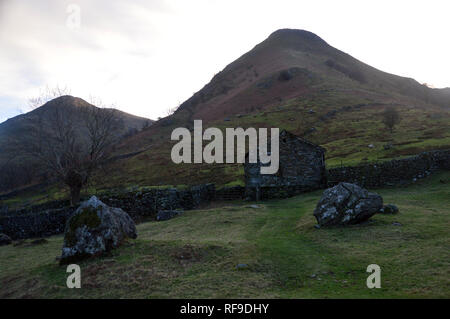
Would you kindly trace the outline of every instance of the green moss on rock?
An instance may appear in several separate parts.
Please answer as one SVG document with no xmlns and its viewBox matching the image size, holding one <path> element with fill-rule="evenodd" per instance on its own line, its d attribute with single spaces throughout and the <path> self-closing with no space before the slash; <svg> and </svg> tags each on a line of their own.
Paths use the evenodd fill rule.
<svg viewBox="0 0 450 319">
<path fill-rule="evenodd" d="M 76 243 L 77 240 L 76 235 L 76 229 L 85 225 L 88 229 L 92 229 L 97 227 L 102 223 L 98 215 L 98 211 L 102 209 L 102 206 L 95 208 L 93 206 L 89 206 L 84 208 L 81 212 L 75 215 L 70 218 L 67 233 L 66 231 L 65 238 L 67 243 L 69 247 L 73 247 Z"/>
</svg>

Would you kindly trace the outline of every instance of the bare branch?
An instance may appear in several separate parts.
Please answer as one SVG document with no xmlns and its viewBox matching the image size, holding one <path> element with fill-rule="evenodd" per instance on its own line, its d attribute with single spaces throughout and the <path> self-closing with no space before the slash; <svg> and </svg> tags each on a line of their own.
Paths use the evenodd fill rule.
<svg viewBox="0 0 450 319">
<path fill-rule="evenodd" d="M 119 118 L 115 109 L 107 108 L 100 108 L 90 105 L 75 108 L 65 104 L 65 100 L 59 100 L 59 102 L 37 112 L 31 134 L 20 143 L 17 143 L 27 155 L 37 160 L 44 168 L 66 184 L 70 188 L 72 203 L 77 203 L 79 199 L 81 188 L 87 184 L 93 171 L 109 158 L 112 148 L 119 138 L 123 123 Z M 91 102 L 104 106 L 100 99 L 91 97 Z M 46 95 L 38 100 L 47 99 Z M 58 94 L 64 91 L 58 90 Z"/>
<path fill-rule="evenodd" d="M 166 111 L 167 116 L 169 116 L 173 114 L 178 110 L 179 106 L 178 104 L 178 106 L 170 108 L 169 107 Z"/>
<path fill-rule="evenodd" d="M 47 102 L 55 98 L 66 95 L 70 95 L 71 94 L 71 90 L 66 86 L 62 87 L 62 86 L 57 85 L 54 87 L 50 87 L 47 85 L 44 89 L 40 89 L 40 91 L 39 96 L 30 98 L 28 100 L 28 104 L 30 109 L 32 110 L 37 108 L 43 105 Z"/>
</svg>

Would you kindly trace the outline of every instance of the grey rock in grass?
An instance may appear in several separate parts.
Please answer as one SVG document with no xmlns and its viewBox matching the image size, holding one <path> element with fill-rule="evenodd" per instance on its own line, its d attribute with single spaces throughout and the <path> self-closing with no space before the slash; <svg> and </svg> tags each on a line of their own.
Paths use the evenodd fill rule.
<svg viewBox="0 0 450 319">
<path fill-rule="evenodd" d="M 156 218 L 157 221 L 163 221 L 171 219 L 177 216 L 182 214 L 184 212 L 181 210 L 160 210 L 157 215 Z"/>
<path fill-rule="evenodd" d="M 127 238 L 131 238 L 135 239 L 137 235 L 135 224 L 129 215 L 121 209 L 107 206 L 96 197 L 92 196 L 88 201 L 83 202 L 66 223 L 63 248 L 60 263 L 65 264 L 77 261 L 86 258 L 94 256 L 98 256 L 119 246 Z"/>
<path fill-rule="evenodd" d="M 339 184 L 331 188 L 325 190 L 314 211 L 314 215 L 317 221 L 320 226 L 345 225 L 357 224 L 367 220 L 376 213 L 383 207 L 383 200 L 381 196 L 375 193 L 370 192 L 366 189 L 362 188 L 355 184 L 345 183 L 339 183 Z"/>
<path fill-rule="evenodd" d="M 397 214 L 399 211 L 398 207 L 396 205 L 392 204 L 390 204 L 383 206 L 383 207 L 379 212 L 379 213 L 384 214 Z"/>
<path fill-rule="evenodd" d="M 8 245 L 12 243 L 12 242 L 11 238 L 7 235 L 2 233 L 0 233 L 0 246 Z"/>
<path fill-rule="evenodd" d="M 249 265 L 247 264 L 240 263 L 236 265 L 236 269 L 239 270 L 244 270 L 249 268 Z"/>
</svg>

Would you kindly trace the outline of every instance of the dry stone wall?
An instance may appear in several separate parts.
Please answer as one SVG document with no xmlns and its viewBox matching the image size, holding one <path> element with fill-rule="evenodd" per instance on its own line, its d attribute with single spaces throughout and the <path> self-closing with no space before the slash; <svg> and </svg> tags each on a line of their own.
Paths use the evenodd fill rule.
<svg viewBox="0 0 450 319">
<path fill-rule="evenodd" d="M 116 194 L 111 194 L 107 196 L 99 196 L 101 201 L 109 206 L 122 208 L 126 212 L 136 221 L 138 222 L 147 217 L 154 218 L 159 210 L 165 210 L 180 209 L 187 210 L 192 209 L 203 203 L 213 200 L 215 192 L 215 188 L 213 184 L 208 184 L 191 187 L 185 190 L 179 190 L 174 188 L 158 189 L 149 189 L 137 192 L 131 192 Z M 68 202 L 61 202 L 50 202 L 46 204 L 33 206 L 17 211 L 12 211 L 4 212 L 0 217 L 0 233 L 4 233 L 14 239 L 21 239 L 39 237 L 44 237 L 53 235 L 63 233 L 66 221 L 76 209 L 68 206 Z M 65 204 L 65 207 L 60 207 Z"/>
<path fill-rule="evenodd" d="M 450 150 L 437 150 L 435 151 L 425 152 L 414 156 L 402 159 L 350 167 L 343 167 L 328 169 L 327 176 L 328 186 L 333 186 L 341 182 L 347 182 L 356 184 L 365 187 L 375 187 L 392 186 L 398 184 L 404 184 L 413 182 L 418 179 L 428 176 L 433 172 L 437 170 L 450 170 Z"/>
</svg>

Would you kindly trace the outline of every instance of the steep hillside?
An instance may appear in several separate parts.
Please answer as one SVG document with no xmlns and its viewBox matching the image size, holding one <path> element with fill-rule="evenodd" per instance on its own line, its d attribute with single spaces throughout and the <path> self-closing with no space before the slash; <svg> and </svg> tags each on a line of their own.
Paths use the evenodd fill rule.
<svg viewBox="0 0 450 319">
<path fill-rule="evenodd" d="M 16 136 L 22 134 L 26 134 L 27 131 L 36 125 L 36 120 L 41 116 L 45 117 L 51 109 L 58 108 L 63 108 L 65 113 L 77 113 L 78 110 L 88 107 L 92 107 L 94 106 L 80 98 L 69 96 L 62 96 L 48 102 L 41 106 L 25 114 L 22 114 L 12 118 L 0 124 L 0 143 L 1 143 L 10 136 Z M 117 118 L 124 123 L 120 131 L 117 132 L 118 135 L 124 135 L 133 130 L 140 130 L 148 120 L 149 124 L 154 122 L 148 119 L 130 114 L 114 109 Z M 113 109 L 104 109 L 112 112 Z"/>
<path fill-rule="evenodd" d="M 450 109 L 450 99 L 441 90 L 431 89 L 411 79 L 400 77 L 377 70 L 332 47 L 315 34 L 301 30 L 284 29 L 275 32 L 249 52 L 229 65 L 212 79 L 210 83 L 180 106 L 180 111 L 189 112 L 192 118 L 200 118 L 207 121 L 220 119 L 235 114 L 248 113 L 252 108 L 269 106 L 294 97 L 306 96 L 317 91 L 319 84 L 334 88 L 346 89 L 353 88 L 353 94 L 368 95 L 365 91 L 370 89 L 372 95 L 378 98 L 380 102 L 390 102 L 394 99 L 401 101 L 410 101 L 416 98 L 421 102 L 439 104 Z"/>
<path fill-rule="evenodd" d="M 113 174 L 98 187 L 129 185 L 191 184 L 203 182 L 213 182 L 219 185 L 231 185 L 242 183 L 242 169 L 241 165 L 173 164 L 170 158 L 171 145 L 170 134 L 175 127 L 193 128 L 193 119 L 203 119 L 204 126 L 227 127 L 280 127 L 302 136 L 324 147 L 327 151 L 327 165 L 356 164 L 360 162 L 383 160 L 438 148 L 450 148 L 450 89 L 432 89 L 413 80 L 380 71 L 332 47 L 315 34 L 306 31 L 285 29 L 276 31 L 250 51 L 227 66 L 199 91 L 181 105 L 173 115 L 156 122 L 152 127 L 126 140 L 119 148 L 118 153 L 129 153 L 138 150 L 148 150 L 136 156 L 113 164 Z M 392 134 L 382 124 L 382 111 L 391 105 L 400 113 L 401 121 Z"/>
<path fill-rule="evenodd" d="M 60 111 L 63 116 L 73 121 L 78 133 L 82 136 L 86 136 L 87 132 L 82 132 L 83 110 L 96 107 L 79 98 L 68 96 L 62 96 L 48 102 L 32 111 L 12 118 L 0 124 L 0 190 L 7 188 L 5 184 L 9 184 L 19 186 L 24 183 L 32 181 L 35 174 L 31 172 L 36 170 L 36 162 L 31 158 L 17 154 L 19 150 L 25 149 L 33 135 L 41 124 L 55 120 L 52 116 L 55 110 Z M 114 117 L 118 124 L 117 129 L 114 133 L 119 137 L 126 137 L 135 134 L 147 124 L 151 125 L 153 121 L 117 110 L 109 109 L 104 109 L 104 112 L 114 112 Z M 20 172 L 25 173 L 30 176 L 25 177 Z"/>
<path fill-rule="evenodd" d="M 89 192 L 97 189 L 149 185 L 180 185 L 212 182 L 218 186 L 243 184 L 243 169 L 241 164 L 173 164 L 170 154 L 173 143 L 170 139 L 171 133 L 177 127 L 193 128 L 193 119 L 203 119 L 204 128 L 210 126 L 221 128 L 232 127 L 277 127 L 288 130 L 324 147 L 328 166 L 343 165 L 385 160 L 401 156 L 412 155 L 426 150 L 450 148 L 450 89 L 434 89 L 420 84 L 413 79 L 401 77 L 378 70 L 329 45 L 318 36 L 308 31 L 283 29 L 273 33 L 267 39 L 227 66 L 199 91 L 181 105 L 174 114 L 158 121 L 141 132 L 126 139 L 117 147 L 116 154 L 120 159 L 109 164 L 107 176 L 103 171 L 98 173 Z M 386 107 L 393 107 L 400 113 L 401 121 L 391 134 L 382 123 L 382 113 Z"/>
</svg>

